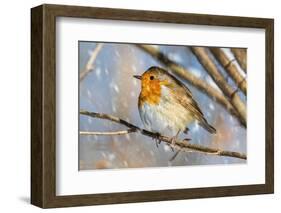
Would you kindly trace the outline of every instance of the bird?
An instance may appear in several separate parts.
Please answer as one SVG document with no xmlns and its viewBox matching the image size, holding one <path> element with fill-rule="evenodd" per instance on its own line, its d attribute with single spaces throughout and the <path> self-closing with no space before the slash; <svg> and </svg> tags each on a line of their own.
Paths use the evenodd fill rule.
<svg viewBox="0 0 281 213">
<path fill-rule="evenodd" d="M 161 134 L 169 132 L 171 136 L 171 144 L 174 145 L 178 137 L 181 132 L 188 133 L 188 125 L 194 122 L 196 122 L 207 131 L 212 134 L 216 134 L 216 129 L 208 123 L 204 115 L 188 87 L 166 70 L 160 67 L 152 66 L 145 71 L 142 75 L 134 75 L 133 77 L 141 81 L 141 90 L 138 99 L 138 108 L 140 117 L 146 129 L 160 135 Z"/>
</svg>

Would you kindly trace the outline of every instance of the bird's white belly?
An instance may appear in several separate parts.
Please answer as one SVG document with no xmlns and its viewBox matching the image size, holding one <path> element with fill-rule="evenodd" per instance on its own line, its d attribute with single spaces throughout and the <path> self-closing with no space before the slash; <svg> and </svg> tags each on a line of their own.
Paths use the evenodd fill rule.
<svg viewBox="0 0 281 213">
<path fill-rule="evenodd" d="M 139 112 L 140 112 L 140 116 L 145 126 L 145 128 L 151 131 L 169 135 L 174 136 L 179 130 L 183 131 L 189 123 L 193 120 L 188 111 L 181 105 L 171 104 L 171 102 L 166 100 L 161 100 L 159 104 L 155 105 L 150 105 L 146 103 L 141 106 Z"/>
</svg>

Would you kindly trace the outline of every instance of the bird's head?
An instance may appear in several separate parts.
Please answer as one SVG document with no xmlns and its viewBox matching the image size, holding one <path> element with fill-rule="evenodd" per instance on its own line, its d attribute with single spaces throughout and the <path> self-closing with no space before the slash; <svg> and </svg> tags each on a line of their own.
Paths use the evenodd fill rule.
<svg viewBox="0 0 281 213">
<path fill-rule="evenodd" d="M 140 96 L 142 101 L 147 102 L 151 104 L 158 104 L 160 101 L 163 89 L 163 87 L 167 87 L 172 88 L 174 84 L 174 82 L 172 78 L 168 73 L 167 75 L 167 71 L 161 68 L 157 67 L 150 67 L 149 69 L 145 71 L 142 75 L 136 75 L 134 76 L 135 78 L 140 80 L 141 82 L 141 92 Z"/>
<path fill-rule="evenodd" d="M 165 86 L 169 85 L 173 83 L 171 78 L 164 69 L 158 67 L 152 66 L 154 67 L 151 67 L 147 70 L 141 75 L 134 75 L 134 78 L 141 80 L 142 91 L 143 89 L 148 90 L 154 90 L 161 89 L 161 86 Z"/>
</svg>

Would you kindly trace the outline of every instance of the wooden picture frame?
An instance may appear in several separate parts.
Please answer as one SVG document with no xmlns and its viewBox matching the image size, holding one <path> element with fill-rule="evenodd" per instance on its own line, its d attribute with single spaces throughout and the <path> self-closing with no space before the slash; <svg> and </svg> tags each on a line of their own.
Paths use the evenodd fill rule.
<svg viewBox="0 0 281 213">
<path fill-rule="evenodd" d="M 122 203 L 171 200 L 216 197 L 273 193 L 274 189 L 274 23 L 273 19 L 207 15 L 161 12 L 87 7 L 56 5 L 42 5 L 31 9 L 31 204 L 44 208 Z M 88 18 L 118 20 L 171 23 L 218 26 L 257 28 L 265 29 L 266 35 L 266 118 L 266 145 L 265 149 L 266 155 L 265 184 L 236 186 L 228 186 L 201 188 L 130 192 L 59 196 L 56 195 L 56 39 L 56 17 Z"/>
</svg>

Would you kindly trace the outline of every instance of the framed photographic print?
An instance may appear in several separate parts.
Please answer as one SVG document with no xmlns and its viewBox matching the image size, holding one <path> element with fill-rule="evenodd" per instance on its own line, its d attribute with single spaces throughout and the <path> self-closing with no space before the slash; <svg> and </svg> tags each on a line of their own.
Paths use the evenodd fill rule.
<svg viewBox="0 0 281 213">
<path fill-rule="evenodd" d="M 207 15 L 72 6 L 58 5 L 42 5 L 31 9 L 31 108 L 32 112 L 31 123 L 31 203 L 42 208 L 152 201 L 273 193 L 274 189 L 274 137 L 274 39 L 273 35 L 274 23 L 272 19 Z"/>
</svg>

